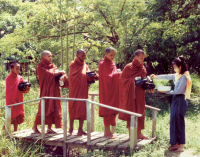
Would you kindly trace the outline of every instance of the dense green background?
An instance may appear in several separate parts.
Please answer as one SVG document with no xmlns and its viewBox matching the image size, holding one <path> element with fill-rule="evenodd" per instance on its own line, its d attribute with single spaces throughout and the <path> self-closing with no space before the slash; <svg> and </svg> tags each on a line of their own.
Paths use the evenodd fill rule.
<svg viewBox="0 0 200 157">
<path fill-rule="evenodd" d="M 191 100 L 188 101 L 188 107 L 185 119 L 186 123 L 186 142 L 185 149 L 190 152 L 189 155 L 200 155 L 200 135 L 199 131 L 200 117 L 200 78 L 198 74 L 200 74 L 200 36 L 200 9 L 199 0 L 97 0 L 11 0 L 0 0 L 0 73 L 0 106 L 5 106 L 5 79 L 8 75 L 10 71 L 5 71 L 4 63 L 6 58 L 11 55 L 15 55 L 17 59 L 25 60 L 30 55 L 33 59 L 29 69 L 31 70 L 29 79 L 32 84 L 31 92 L 24 95 L 24 101 L 35 99 L 39 97 L 39 87 L 36 81 L 34 71 L 40 60 L 40 55 L 43 50 L 50 50 L 53 55 L 53 61 L 61 70 L 61 53 L 63 49 L 63 69 L 68 71 L 68 67 L 75 56 L 76 50 L 82 48 L 87 50 L 87 57 L 86 61 L 92 70 L 98 70 L 98 63 L 104 56 L 105 50 L 107 46 L 113 46 L 117 51 L 115 61 L 118 67 L 122 69 L 127 63 L 132 61 L 135 49 L 141 48 L 147 53 L 146 64 L 150 61 L 153 63 L 154 73 L 165 73 L 172 72 L 171 63 L 176 56 L 183 55 L 186 57 L 188 66 L 191 73 L 192 81 L 192 89 Z M 157 140 L 138 151 L 132 156 L 151 157 L 170 156 L 168 151 L 169 145 L 169 124 L 171 97 L 156 92 L 154 95 L 146 93 L 146 104 L 162 109 L 158 114 L 156 136 L 157 134 Z M 0 130 L 0 156 L 53 156 L 52 153 L 58 155 L 59 151 L 46 147 L 42 145 L 29 144 L 13 139 L 7 139 Z M 19 126 L 19 130 L 24 130 L 32 127 L 37 111 L 37 105 L 29 106 L 28 103 L 25 107 L 25 122 Z M 68 149 L 69 156 L 118 156 L 117 151 L 109 152 L 95 151 L 91 154 L 87 154 L 86 150 L 80 149 Z M 144 135 L 151 137 L 152 114 L 152 110 L 146 110 L 145 125 Z M 103 132 L 103 122 L 102 118 L 98 116 L 98 108 L 96 105 L 95 110 L 95 131 Z M 125 121 L 117 120 L 116 133 L 128 133 Z M 98 81 L 90 87 L 90 93 L 98 93 Z M 3 128 L 5 114 L 3 109 L 0 119 L 0 128 Z M 154 81 L 156 85 L 160 84 L 165 85 L 171 84 L 174 82 L 158 81 Z M 68 90 L 62 90 L 62 95 L 68 93 Z M 75 129 L 79 129 L 77 120 L 75 123 Z M 86 122 L 83 129 L 86 130 Z M 27 75 L 22 76 L 27 79 Z M 95 101 L 99 101 L 97 96 Z M 67 59 L 67 52 L 69 53 Z"/>
<path fill-rule="evenodd" d="M 63 51 L 63 67 L 66 71 L 68 66 L 73 59 L 77 49 L 83 48 L 88 51 L 86 61 L 92 70 L 97 70 L 99 61 L 104 57 L 105 48 L 110 45 L 116 48 L 117 54 L 115 61 L 118 67 L 123 69 L 124 66 L 133 59 L 134 51 L 139 48 L 144 49 L 147 54 L 146 63 L 151 60 L 156 73 L 165 73 L 170 72 L 171 67 L 171 63 L 176 56 L 183 55 L 186 57 L 189 68 L 191 72 L 195 71 L 200 72 L 200 55 L 198 51 L 200 50 L 200 11 L 199 0 L 116 0 L 33 0 L 5 0 L 0 0 L 0 46 L 1 60 L 12 54 L 16 54 L 20 59 L 24 59 L 28 56 L 33 56 L 36 66 L 40 59 L 40 53 L 44 50 L 50 50 L 53 54 L 53 62 L 60 67 L 62 62 L 61 57 L 61 51 Z M 67 50 L 69 54 L 67 58 Z"/>
</svg>

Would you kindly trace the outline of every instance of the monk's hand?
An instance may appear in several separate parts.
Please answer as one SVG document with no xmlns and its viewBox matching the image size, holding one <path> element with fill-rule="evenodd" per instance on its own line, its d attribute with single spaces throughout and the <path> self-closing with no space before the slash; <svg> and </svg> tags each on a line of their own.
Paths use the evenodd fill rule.
<svg viewBox="0 0 200 157">
<path fill-rule="evenodd" d="M 150 77 L 151 79 L 156 78 L 158 77 L 154 74 L 150 75 Z"/>
<path fill-rule="evenodd" d="M 95 74 L 96 74 L 94 77 L 95 80 L 99 80 L 99 76 L 96 72 Z"/>
<path fill-rule="evenodd" d="M 30 91 L 30 87 L 26 86 L 26 91 L 25 89 L 24 93 L 28 93 Z"/>
<path fill-rule="evenodd" d="M 88 88 L 89 88 L 91 84 L 89 83 L 87 83 Z"/>
<path fill-rule="evenodd" d="M 55 77 L 61 75 L 65 75 L 67 73 L 63 70 L 59 71 L 55 73 Z"/>
<path fill-rule="evenodd" d="M 57 73 L 59 73 L 60 76 L 60 74 L 65 75 L 67 73 L 63 70 L 61 70 Z"/>
<path fill-rule="evenodd" d="M 148 89 L 147 91 L 148 93 L 152 93 L 153 94 L 155 89 Z"/>
</svg>

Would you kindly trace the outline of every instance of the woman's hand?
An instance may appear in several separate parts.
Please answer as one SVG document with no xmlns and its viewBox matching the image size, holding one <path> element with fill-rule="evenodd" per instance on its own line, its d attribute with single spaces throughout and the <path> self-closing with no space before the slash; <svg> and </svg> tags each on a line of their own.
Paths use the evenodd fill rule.
<svg viewBox="0 0 200 157">
<path fill-rule="evenodd" d="M 154 74 L 150 75 L 151 79 L 154 78 L 158 79 L 156 78 L 158 77 Z"/>
<path fill-rule="evenodd" d="M 166 91 L 160 91 L 158 92 L 165 93 L 166 93 Z"/>
</svg>

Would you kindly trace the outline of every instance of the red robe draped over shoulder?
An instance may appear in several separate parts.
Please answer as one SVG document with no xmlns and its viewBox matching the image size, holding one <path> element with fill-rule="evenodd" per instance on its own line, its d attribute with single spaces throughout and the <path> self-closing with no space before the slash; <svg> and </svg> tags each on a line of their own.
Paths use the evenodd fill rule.
<svg viewBox="0 0 200 157">
<path fill-rule="evenodd" d="M 108 105 L 114 107 L 119 107 L 119 81 L 120 73 L 118 72 L 115 64 L 114 61 L 111 61 L 105 56 L 103 60 L 99 63 L 99 99 L 100 103 Z M 103 117 L 103 116 L 115 114 L 115 116 L 119 112 L 101 107 L 99 107 L 99 116 Z"/>
<path fill-rule="evenodd" d="M 138 118 L 138 130 L 140 130 L 144 129 L 145 109 L 145 89 L 144 91 L 141 87 L 141 85 L 137 86 L 136 87 L 134 83 L 135 81 L 135 77 L 139 77 L 140 76 L 141 78 L 146 77 L 146 68 L 135 59 L 132 61 L 133 62 L 126 65 L 121 75 L 119 85 L 119 91 L 120 97 L 119 104 L 119 108 L 133 112 L 139 113 L 143 115 L 141 118 Z M 130 115 L 125 114 L 120 112 L 119 115 L 119 119 L 126 120 L 127 122 L 127 126 L 130 126 Z"/>
<path fill-rule="evenodd" d="M 82 62 L 77 56 L 75 60 L 71 62 L 69 69 L 69 98 L 77 98 L 88 99 L 88 88 L 87 77 L 86 73 L 88 69 L 88 67 L 85 62 Z M 70 119 L 86 119 L 86 104 L 85 102 L 77 101 L 69 101 L 69 113 Z"/>
<path fill-rule="evenodd" d="M 38 65 L 37 69 L 37 73 L 39 78 L 40 92 L 40 97 L 46 97 L 44 96 L 53 97 L 58 97 L 62 96 L 60 94 L 59 81 L 58 83 L 55 79 L 55 70 L 57 70 L 57 66 L 55 64 L 51 63 L 45 59 L 42 59 L 40 64 Z M 62 126 L 62 115 L 61 102 L 60 100 L 46 99 L 45 100 L 45 124 L 48 125 L 55 124 L 56 129 L 57 128 L 61 128 Z M 41 103 L 40 101 L 38 108 L 38 110 L 35 122 L 36 125 L 41 124 Z M 66 81 L 64 86 L 67 86 L 68 82 L 69 81 Z"/>
<path fill-rule="evenodd" d="M 11 72 L 9 76 L 7 76 L 6 81 L 6 105 L 9 105 L 17 103 L 23 102 L 23 91 L 20 91 L 18 88 L 18 86 L 20 82 L 24 82 L 23 78 L 19 75 L 17 75 L 12 72 Z M 18 124 L 22 124 L 20 123 L 24 122 L 24 118 L 25 114 L 24 109 L 24 104 L 20 105 L 19 105 L 11 107 L 11 123 L 13 124 L 16 122 L 12 122 L 16 120 L 17 125 Z"/>
</svg>

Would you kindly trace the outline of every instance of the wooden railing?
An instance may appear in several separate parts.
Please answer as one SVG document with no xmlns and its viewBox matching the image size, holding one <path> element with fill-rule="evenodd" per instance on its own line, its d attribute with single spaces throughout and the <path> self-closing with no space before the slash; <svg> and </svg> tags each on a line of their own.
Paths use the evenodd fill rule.
<svg viewBox="0 0 200 157">
<path fill-rule="evenodd" d="M 0 108 L 1 109 L 5 108 L 5 134 L 10 136 L 11 132 L 11 106 L 15 106 L 41 100 L 41 139 L 44 139 L 45 135 L 45 99 L 63 100 L 62 106 L 63 110 L 63 142 L 64 140 L 63 149 L 63 155 L 66 156 L 66 150 L 67 150 L 65 141 L 67 140 L 67 102 L 70 101 L 82 101 L 86 102 L 87 120 L 87 144 L 88 148 L 91 141 L 91 132 L 94 131 L 94 105 L 96 105 L 113 110 L 127 114 L 131 115 L 130 128 L 130 151 L 134 151 L 133 150 L 137 143 L 137 118 L 143 116 L 140 114 L 124 110 L 114 107 L 113 107 L 103 104 L 96 102 L 94 102 L 94 98 L 99 94 L 90 94 L 92 100 L 86 99 L 69 98 L 59 97 L 44 97 L 37 99 L 14 104 L 12 105 L 1 107 Z M 157 111 L 160 111 L 160 109 L 156 108 L 146 105 L 145 107 L 153 110 L 153 114 L 152 133 L 152 137 L 154 137 L 156 128 L 156 123 Z M 91 107 L 90 103 L 91 104 L 93 105 Z M 38 101 L 37 103 L 34 104 L 38 104 Z"/>
</svg>

